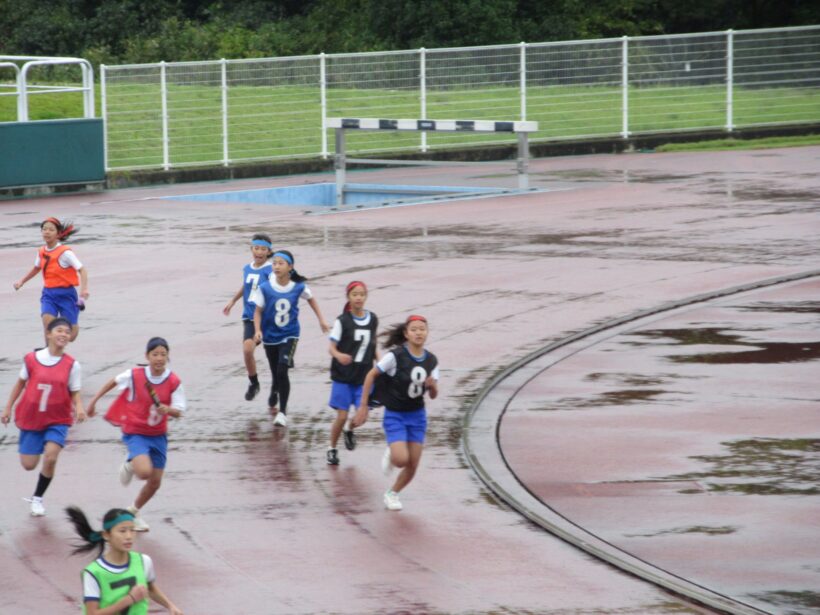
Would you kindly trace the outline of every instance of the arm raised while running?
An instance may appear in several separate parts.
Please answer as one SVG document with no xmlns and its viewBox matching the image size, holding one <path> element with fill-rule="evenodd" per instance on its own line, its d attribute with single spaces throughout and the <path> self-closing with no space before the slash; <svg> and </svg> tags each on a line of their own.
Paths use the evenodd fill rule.
<svg viewBox="0 0 820 615">
<path fill-rule="evenodd" d="M 95 405 L 104 395 L 117 386 L 116 379 L 112 378 L 102 386 L 89 403 L 86 413 L 88 417 L 94 416 L 96 412 Z"/>
<path fill-rule="evenodd" d="M 11 392 L 6 406 L 0 418 L 0 422 L 6 425 L 10 422 L 13 405 L 23 390 L 26 384 L 26 380 L 18 379 Z"/>
<path fill-rule="evenodd" d="M 370 392 L 372 389 L 376 378 L 380 375 L 381 371 L 378 367 L 373 367 L 367 374 L 363 383 L 360 403 L 359 408 L 351 422 L 353 427 L 358 427 L 364 424 L 367 420 L 369 413 L 369 404 Z"/>
<path fill-rule="evenodd" d="M 25 276 L 13 285 L 15 290 L 19 290 L 24 284 L 32 278 L 36 276 L 41 270 L 41 268 L 35 265 Z"/>
<path fill-rule="evenodd" d="M 316 315 L 319 322 L 320 327 L 323 333 L 327 334 L 330 330 L 330 328 L 325 321 L 323 317 L 317 302 L 312 296 L 311 298 L 307 300 L 308 303 Z"/>
<path fill-rule="evenodd" d="M 224 315 L 228 316 L 233 306 L 243 297 L 244 291 L 244 285 L 239 287 L 239 290 L 235 294 L 229 301 L 222 310 Z"/>
</svg>

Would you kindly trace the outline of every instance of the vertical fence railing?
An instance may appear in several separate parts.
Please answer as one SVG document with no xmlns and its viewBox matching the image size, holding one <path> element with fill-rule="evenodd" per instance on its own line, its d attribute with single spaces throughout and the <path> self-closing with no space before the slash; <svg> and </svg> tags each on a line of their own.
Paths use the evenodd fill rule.
<svg viewBox="0 0 820 615">
<path fill-rule="evenodd" d="M 101 79 L 108 168 L 168 168 L 194 164 L 231 164 L 239 161 L 329 155 L 328 116 L 463 119 L 516 119 L 538 121 L 541 128 L 531 141 L 619 137 L 625 139 L 638 134 L 715 129 L 730 132 L 739 127 L 793 123 L 820 123 L 820 26 L 560 42 L 348 54 L 320 54 L 316 56 L 102 67 Z M 349 153 L 409 150 L 425 152 L 438 148 L 499 142 L 496 136 L 437 135 L 421 133 L 420 138 L 382 133 L 350 137 Z"/>
</svg>

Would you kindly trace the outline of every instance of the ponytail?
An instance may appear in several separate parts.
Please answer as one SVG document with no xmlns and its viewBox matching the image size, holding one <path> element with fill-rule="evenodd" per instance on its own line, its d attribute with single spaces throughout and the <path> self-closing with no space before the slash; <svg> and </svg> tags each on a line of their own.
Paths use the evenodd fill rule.
<svg viewBox="0 0 820 615">
<path fill-rule="evenodd" d="M 41 223 L 41 230 L 46 223 L 53 223 L 57 229 L 58 239 L 62 241 L 69 238 L 72 235 L 79 231 L 79 229 L 74 227 L 71 221 L 67 221 L 63 223 L 58 219 L 54 217 L 49 217 Z"/>
<path fill-rule="evenodd" d="M 105 546 L 105 541 L 102 535 L 102 531 L 95 531 L 91 526 L 84 512 L 77 507 L 72 506 L 65 509 L 68 519 L 74 527 L 75 531 L 80 538 L 82 542 L 76 545 L 71 555 L 92 551 L 96 548 L 100 551 L 97 553 L 98 558 L 103 553 Z M 110 529 L 115 525 L 125 520 L 133 520 L 133 516 L 128 510 L 116 508 L 108 511 L 103 518 L 103 526 Z M 122 516 L 124 519 L 117 519 Z"/>
</svg>

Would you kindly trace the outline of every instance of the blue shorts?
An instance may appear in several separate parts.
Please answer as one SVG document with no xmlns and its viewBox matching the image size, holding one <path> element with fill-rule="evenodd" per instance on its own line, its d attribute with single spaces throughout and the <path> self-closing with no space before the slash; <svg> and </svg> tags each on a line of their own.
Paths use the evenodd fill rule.
<svg viewBox="0 0 820 615">
<path fill-rule="evenodd" d="M 45 448 L 45 443 L 49 441 L 64 447 L 68 432 L 70 426 L 63 424 L 51 425 L 42 430 L 20 430 L 18 449 L 20 454 L 31 455 L 39 455 L 43 453 Z"/>
<path fill-rule="evenodd" d="M 331 408 L 342 411 L 349 411 L 352 405 L 355 409 L 359 405 L 363 388 L 362 385 L 351 384 L 332 381 L 331 395 L 328 404 Z"/>
<path fill-rule="evenodd" d="M 401 441 L 406 442 L 413 442 L 424 443 L 427 424 L 426 410 L 423 408 L 419 410 L 405 412 L 393 411 L 385 408 L 383 422 L 383 426 L 388 444 Z"/>
<path fill-rule="evenodd" d="M 78 324 L 79 308 L 77 305 L 78 297 L 77 290 L 73 287 L 58 287 L 56 288 L 43 288 L 41 299 L 41 315 L 49 314 L 56 317 L 61 316 L 65 318 L 73 325 Z"/>
<path fill-rule="evenodd" d="M 149 455 L 154 469 L 164 469 L 166 465 L 167 455 L 167 435 L 148 436 L 139 434 L 129 434 L 123 433 L 122 438 L 128 449 L 128 461 L 139 455 Z"/>
</svg>

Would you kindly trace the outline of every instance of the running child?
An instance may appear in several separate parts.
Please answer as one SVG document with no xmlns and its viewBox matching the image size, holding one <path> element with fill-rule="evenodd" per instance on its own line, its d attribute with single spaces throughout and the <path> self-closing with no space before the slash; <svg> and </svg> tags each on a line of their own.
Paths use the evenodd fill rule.
<svg viewBox="0 0 820 615">
<path fill-rule="evenodd" d="M 344 443 L 347 450 L 353 450 L 356 445 L 356 436 L 351 424 L 344 429 L 351 408 L 357 408 L 361 397 L 362 386 L 367 373 L 373 366 L 376 355 L 376 342 L 378 319 L 375 314 L 364 309 L 365 302 L 367 298 L 367 288 L 363 281 L 353 281 L 346 286 L 347 302 L 344 307 L 343 312 L 335 321 L 330 334 L 329 352 L 332 357 L 330 369 L 332 384 L 329 406 L 336 411 L 336 417 L 330 432 L 330 441 L 327 453 L 327 464 L 337 466 L 339 462 L 337 444 L 340 435 L 344 432 Z"/>
<path fill-rule="evenodd" d="M 45 516 L 43 497 L 54 476 L 59 455 L 65 445 L 67 435 L 74 416 L 81 423 L 87 416 L 80 397 L 81 381 L 81 365 L 64 351 L 71 338 L 71 324 L 66 318 L 58 317 L 49 322 L 46 328 L 46 347 L 25 355 L 18 379 L 12 390 L 0 420 L 5 426 L 10 422 L 14 402 L 23 394 L 15 409 L 15 423 L 20 430 L 18 449 L 22 467 L 28 471 L 36 470 L 42 456 L 43 460 L 34 494 L 29 499 L 31 516 Z"/>
<path fill-rule="evenodd" d="M 134 516 L 135 531 L 147 531 L 151 528 L 140 515 L 140 511 L 160 487 L 167 459 L 167 445 L 168 417 L 181 418 L 186 408 L 186 397 L 179 377 L 168 368 L 169 354 L 169 343 L 161 337 L 154 337 L 147 342 L 146 353 L 147 365 L 139 365 L 118 375 L 104 384 L 91 401 L 88 408 L 89 416 L 94 416 L 96 403 L 107 393 L 116 387 L 121 392 L 105 415 L 106 420 L 122 428 L 122 439 L 128 448 L 126 458 L 120 467 L 119 478 L 124 487 L 129 485 L 134 475 L 145 482 L 132 505 L 126 509 Z"/>
<path fill-rule="evenodd" d="M 254 352 L 258 343 L 254 341 L 254 329 L 253 318 L 255 306 L 250 296 L 262 282 L 267 281 L 272 271 L 272 265 L 268 262 L 272 254 L 272 244 L 269 236 L 262 233 L 253 234 L 251 245 L 252 262 L 243 267 L 243 284 L 223 309 L 223 314 L 228 315 L 236 302 L 241 298 L 243 302 L 242 320 L 243 324 L 243 354 L 249 380 L 248 388 L 245 394 L 245 400 L 249 401 L 254 399 L 260 389 Z"/>
<path fill-rule="evenodd" d="M 382 460 L 382 469 L 387 476 L 394 467 L 402 468 L 393 485 L 384 493 L 384 503 L 387 510 L 402 510 L 399 494 L 412 480 L 419 465 L 426 433 L 427 421 L 424 399 L 425 391 L 432 400 L 438 396 L 439 367 L 437 358 L 424 347 L 428 334 L 427 320 L 422 316 L 411 314 L 404 323 L 399 324 L 382 334 L 386 338 L 385 347 L 392 347 L 368 373 L 364 381 L 359 409 L 353 420 L 353 426 L 360 426 L 367 420 L 369 394 L 378 376 L 378 398 L 384 405 L 383 425 L 388 445 Z"/>
<path fill-rule="evenodd" d="M 75 340 L 79 331 L 78 318 L 79 312 L 85 308 L 85 301 L 89 295 L 87 270 L 79 260 L 71 248 L 60 243 L 78 231 L 70 222 L 62 223 L 56 218 L 50 217 L 41 223 L 41 232 L 45 245 L 40 248 L 36 257 L 34 267 L 13 286 L 18 291 L 26 282 L 42 271 L 44 282 L 44 286 L 41 297 L 41 314 L 44 330 L 53 319 L 59 317 L 67 318 L 71 326 L 71 341 Z M 79 297 L 75 287 L 80 286 Z"/>
<path fill-rule="evenodd" d="M 73 549 L 72 554 L 84 553 L 98 549 L 97 558 L 82 571 L 84 615 L 148 614 L 149 610 L 149 597 L 164 607 L 173 615 L 182 615 L 182 611 L 171 601 L 157 585 L 154 566 L 151 557 L 131 550 L 135 539 L 135 519 L 132 513 L 124 509 L 111 509 L 104 515 L 102 531 L 93 530 L 84 512 L 76 507 L 69 507 L 64 510 L 83 543 Z"/>
<path fill-rule="evenodd" d="M 329 333 L 329 328 L 324 319 L 317 303 L 306 283 L 307 278 L 297 273 L 294 267 L 294 256 L 287 250 L 277 250 L 273 256 L 273 274 L 267 282 L 262 283 L 252 297 L 255 304 L 254 323 L 255 330 L 254 341 L 263 342 L 273 379 L 268 403 L 271 414 L 275 415 L 274 425 L 287 426 L 287 407 L 290 391 L 289 368 L 293 367 L 293 360 L 300 333 L 299 312 L 299 298 L 305 299 L 314 312 L 323 333 Z"/>
</svg>

